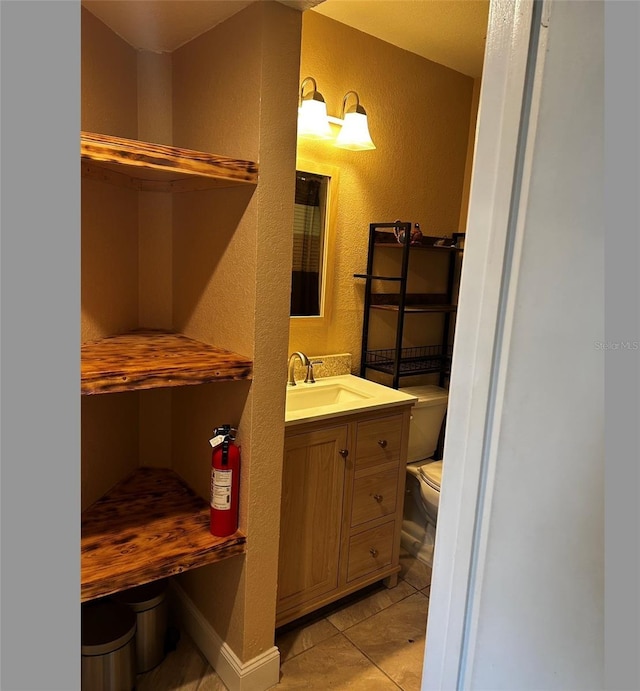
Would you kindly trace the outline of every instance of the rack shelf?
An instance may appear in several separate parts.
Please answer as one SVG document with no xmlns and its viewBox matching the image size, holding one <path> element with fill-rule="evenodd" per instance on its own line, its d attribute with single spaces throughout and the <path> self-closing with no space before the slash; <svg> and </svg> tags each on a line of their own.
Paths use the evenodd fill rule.
<svg viewBox="0 0 640 691">
<path fill-rule="evenodd" d="M 404 292 L 404 313 L 449 313 L 457 311 L 457 305 L 448 303 L 451 296 L 446 293 L 408 293 Z M 371 293 L 370 298 L 370 309 L 386 310 L 398 312 L 400 308 L 399 304 L 402 298 L 402 293 Z"/>
<path fill-rule="evenodd" d="M 449 313 L 457 311 L 457 305 L 433 304 L 409 304 L 404 307 L 404 313 Z M 398 312 L 400 308 L 398 304 L 370 304 L 371 309 L 384 310 Z"/>
<path fill-rule="evenodd" d="M 240 185 L 256 185 L 258 181 L 258 168 L 256 163 L 193 150 L 83 131 L 81 137 L 82 175 L 103 181 L 144 191 L 167 191 L 174 192 Z"/>
<path fill-rule="evenodd" d="M 157 330 L 140 330 L 85 343 L 81 347 L 81 391 L 83 395 L 110 393 L 147 389 L 200 384 L 218 381 L 252 379 L 252 361 L 245 357 L 189 338 L 181 334 Z"/>
<path fill-rule="evenodd" d="M 226 538 L 213 537 L 209 530 L 210 513 L 208 503 L 198 496 L 172 470 L 156 468 L 140 468 L 82 513 L 81 535 L 81 598 L 83 602 L 219 561 L 244 553 L 246 538 L 240 531 Z"/>
<path fill-rule="evenodd" d="M 399 372 L 401 376 L 437 373 L 447 369 L 450 364 L 451 356 L 451 346 L 443 348 L 442 344 L 435 345 L 403 348 L 400 353 L 399 360 Z M 396 349 L 366 350 L 365 357 L 366 367 L 388 374 L 393 375 L 396 355 Z"/>
<path fill-rule="evenodd" d="M 373 280 L 388 281 L 401 282 L 403 279 L 397 276 L 383 276 L 379 275 L 359 274 L 354 274 L 354 278 L 369 279 Z"/>
<path fill-rule="evenodd" d="M 454 233 L 452 238 L 445 238 L 434 236 L 423 236 L 420 240 L 412 242 L 409 245 L 412 251 L 417 250 L 425 250 L 439 252 L 463 252 L 463 247 L 458 245 L 459 239 L 464 238 L 464 234 L 460 233 Z M 378 224 L 374 233 L 373 243 L 376 247 L 402 250 L 406 242 L 397 240 L 394 233 L 395 227 L 388 224 Z M 434 244 L 438 242 L 445 242 L 451 244 Z"/>
<path fill-rule="evenodd" d="M 417 251 L 424 250 L 440 252 L 463 252 L 462 248 L 454 246 L 440 246 L 429 244 L 411 244 L 410 246 L 412 251 L 417 250 Z M 385 241 L 377 241 L 375 243 L 376 247 L 403 250 L 403 245 L 397 242 Z"/>
<path fill-rule="evenodd" d="M 355 278 L 365 279 L 360 375 L 365 378 L 368 369 L 391 375 L 393 388 L 399 388 L 401 377 L 426 374 L 439 374 L 439 386 L 444 386 L 450 368 L 450 350 L 452 315 L 458 310 L 454 298 L 454 275 L 464 247 L 464 234 L 454 232 L 451 238 L 427 237 L 422 236 L 418 242 L 411 242 L 413 223 L 397 221 L 393 223 L 372 223 L 369 227 L 369 234 L 367 268 L 365 273 L 354 274 Z M 409 293 L 409 268 L 410 256 L 417 250 L 433 251 L 442 255 L 448 266 L 446 292 L 432 293 Z M 409 314 L 443 314 L 440 345 L 427 345 L 415 347 L 405 347 L 404 335 L 405 317 Z M 370 315 L 376 311 L 395 312 L 395 347 L 373 350 L 368 347 L 371 326 Z M 397 274 L 389 276 L 376 274 L 374 256 L 379 250 L 387 249 L 402 250 L 393 259 L 398 268 Z M 372 290 L 374 281 L 398 282 L 398 292 L 381 292 Z"/>
</svg>

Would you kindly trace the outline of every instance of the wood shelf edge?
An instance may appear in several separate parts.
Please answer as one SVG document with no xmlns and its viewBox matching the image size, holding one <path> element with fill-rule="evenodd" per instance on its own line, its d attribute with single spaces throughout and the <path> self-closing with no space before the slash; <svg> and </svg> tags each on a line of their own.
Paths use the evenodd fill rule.
<svg viewBox="0 0 640 691">
<path fill-rule="evenodd" d="M 223 538 L 212 536 L 209 530 L 209 504 L 193 492 L 177 473 L 167 468 L 138 468 L 82 513 L 81 558 L 81 602 L 87 601 L 246 553 L 246 536 L 240 531 Z"/>
<path fill-rule="evenodd" d="M 253 363 L 249 358 L 188 337 L 182 333 L 151 329 L 140 329 L 110 336 L 81 344 L 81 395 L 91 395 L 149 389 L 202 384 L 224 381 L 251 380 Z"/>
<path fill-rule="evenodd" d="M 146 181 L 139 189 L 171 190 L 166 181 L 176 182 L 187 178 L 209 180 L 212 185 L 221 184 L 246 184 L 255 185 L 258 181 L 258 167 L 255 162 L 178 147 L 147 142 L 85 131 L 81 131 L 81 160 L 113 170 L 124 169 L 130 177 Z M 183 189 L 191 189 L 187 185 Z M 115 182 L 111 179 L 106 181 Z"/>
</svg>

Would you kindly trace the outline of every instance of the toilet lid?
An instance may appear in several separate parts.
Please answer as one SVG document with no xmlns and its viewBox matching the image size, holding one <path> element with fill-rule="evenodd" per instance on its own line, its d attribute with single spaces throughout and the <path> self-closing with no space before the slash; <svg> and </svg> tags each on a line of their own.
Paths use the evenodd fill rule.
<svg viewBox="0 0 640 691">
<path fill-rule="evenodd" d="M 434 489 L 439 491 L 441 487 L 442 469 L 442 461 L 435 461 L 433 462 L 424 464 L 420 467 L 419 472 L 420 477 L 429 485 Z"/>
</svg>

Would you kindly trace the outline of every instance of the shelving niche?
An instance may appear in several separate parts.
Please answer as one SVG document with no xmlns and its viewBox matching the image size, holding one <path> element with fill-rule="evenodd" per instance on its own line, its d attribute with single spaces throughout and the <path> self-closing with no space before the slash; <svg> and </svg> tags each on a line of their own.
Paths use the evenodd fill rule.
<svg viewBox="0 0 640 691">
<path fill-rule="evenodd" d="M 81 545 L 81 600 L 85 601 L 232 557 L 245 551 L 246 537 L 239 531 L 227 538 L 216 538 L 209 533 L 209 504 L 194 492 L 175 471 L 164 468 L 140 467 L 82 512 Z M 81 344 L 81 392 L 82 396 L 201 384 L 220 381 L 252 379 L 252 361 L 244 356 L 189 338 L 185 334 L 153 329 L 138 329 L 128 333 L 112 335 Z M 81 138 L 82 175 L 91 179 L 140 191 L 175 193 L 241 185 L 257 185 L 258 169 L 256 163 L 192 150 L 82 131 Z"/>
</svg>

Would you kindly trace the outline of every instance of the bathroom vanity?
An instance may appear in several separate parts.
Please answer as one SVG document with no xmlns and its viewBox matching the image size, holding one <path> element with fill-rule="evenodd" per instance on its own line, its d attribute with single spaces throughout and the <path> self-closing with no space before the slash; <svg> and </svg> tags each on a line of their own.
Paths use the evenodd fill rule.
<svg viewBox="0 0 640 691">
<path fill-rule="evenodd" d="M 350 375 L 323 379 L 312 385 L 301 384 L 288 392 L 284 455 L 276 626 L 282 625 L 372 583 L 383 580 L 389 588 L 397 583 L 410 413 L 415 397 Z"/>
</svg>

